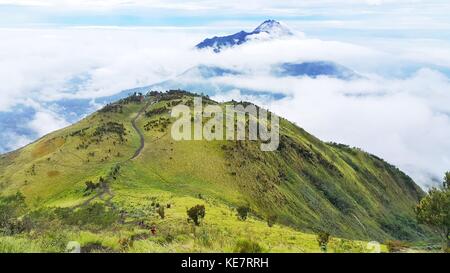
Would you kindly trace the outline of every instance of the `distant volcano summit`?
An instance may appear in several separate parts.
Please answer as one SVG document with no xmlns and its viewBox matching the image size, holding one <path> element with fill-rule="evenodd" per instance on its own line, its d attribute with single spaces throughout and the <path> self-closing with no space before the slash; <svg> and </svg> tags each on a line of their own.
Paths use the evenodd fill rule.
<svg viewBox="0 0 450 273">
<path fill-rule="evenodd" d="M 199 49 L 207 48 L 211 48 L 214 52 L 219 53 L 222 49 L 239 45 L 251 40 L 268 40 L 281 37 L 294 35 L 285 25 L 284 25 L 277 21 L 273 20 L 266 20 L 255 29 L 251 32 L 241 31 L 237 33 L 231 35 L 218 37 L 208 38 L 195 46 Z"/>
<path fill-rule="evenodd" d="M 265 33 L 269 34 L 273 36 L 286 36 L 293 35 L 293 33 L 284 25 L 277 21 L 273 20 L 266 20 L 253 31 L 252 34 L 256 34 Z"/>
</svg>

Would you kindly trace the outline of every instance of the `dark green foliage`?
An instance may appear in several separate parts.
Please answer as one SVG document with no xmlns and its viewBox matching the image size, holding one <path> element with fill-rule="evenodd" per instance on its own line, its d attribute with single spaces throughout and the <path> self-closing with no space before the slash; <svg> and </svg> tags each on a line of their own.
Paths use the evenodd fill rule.
<svg viewBox="0 0 450 273">
<path fill-rule="evenodd" d="M 195 225 L 199 225 L 201 220 L 205 217 L 206 210 L 204 205 L 197 205 L 187 210 L 187 214 L 189 218 L 189 219 L 193 221 Z"/>
<path fill-rule="evenodd" d="M 24 223 L 26 224 L 27 230 L 33 230 L 42 231 L 49 230 L 56 227 L 61 225 L 61 223 L 55 214 L 54 209 L 46 208 L 39 208 L 41 209 L 34 210 L 27 213 L 23 218 Z"/>
<path fill-rule="evenodd" d="M 107 178 L 110 179 L 116 180 L 118 175 L 119 175 L 120 171 L 120 164 L 117 164 L 113 166 L 107 175 Z"/>
<path fill-rule="evenodd" d="M 317 241 L 319 245 L 319 246 L 323 252 L 327 252 L 327 247 L 329 242 L 331 238 L 330 234 L 327 232 L 320 231 L 317 235 Z"/>
<path fill-rule="evenodd" d="M 84 190 L 84 194 L 85 196 L 90 194 L 95 190 L 100 188 L 104 190 L 108 190 L 108 183 L 114 181 L 112 180 L 116 180 L 120 172 L 120 164 L 115 164 L 107 174 L 106 178 L 100 177 L 97 183 L 95 183 L 91 181 L 85 181 L 86 187 Z"/>
<path fill-rule="evenodd" d="M 102 108 L 99 112 L 104 113 L 123 113 L 123 105 L 114 103 L 110 103 L 112 104 L 108 104 Z"/>
<path fill-rule="evenodd" d="M 163 117 L 159 117 L 158 119 L 154 119 L 149 121 L 144 125 L 144 129 L 147 131 L 149 131 L 152 129 L 160 129 L 160 131 L 166 130 L 168 126 L 171 122 L 169 118 Z"/>
<path fill-rule="evenodd" d="M 367 251 L 366 247 L 367 245 L 363 243 L 353 241 L 345 239 L 338 239 L 334 241 L 330 245 L 334 253 L 362 253 Z"/>
<path fill-rule="evenodd" d="M 279 150 L 282 151 L 287 152 L 291 150 L 295 151 L 298 156 L 303 159 L 311 163 L 315 161 L 314 153 L 309 149 L 296 143 L 293 139 L 285 135 L 281 135 L 280 139 Z"/>
<path fill-rule="evenodd" d="M 41 230 L 40 233 L 40 237 L 42 241 L 42 244 L 41 242 L 43 248 L 48 251 L 60 253 L 65 251 L 68 243 L 70 241 L 69 237 L 65 231 L 61 230 L 59 226 L 52 226 L 45 230 Z"/>
<path fill-rule="evenodd" d="M 240 220 L 245 221 L 247 219 L 248 215 L 248 214 L 250 210 L 249 206 L 240 206 L 235 210 L 237 210 L 238 216 Z"/>
<path fill-rule="evenodd" d="M 404 242 L 397 240 L 388 240 L 390 241 L 386 241 L 385 244 L 387 247 L 389 252 L 394 253 L 394 252 L 398 252 L 408 247 L 408 246 L 409 245 Z"/>
<path fill-rule="evenodd" d="M 155 91 L 153 90 L 147 93 L 147 96 L 154 97 L 158 97 L 163 93 L 159 91 Z"/>
<path fill-rule="evenodd" d="M 164 219 L 165 217 L 165 211 L 164 206 L 160 206 L 157 208 L 157 212 L 160 217 L 162 218 L 160 219 Z"/>
<path fill-rule="evenodd" d="M 155 116 L 153 115 L 158 115 L 168 112 L 168 110 L 165 106 L 161 107 L 147 111 L 145 112 L 145 116 L 148 117 Z"/>
<path fill-rule="evenodd" d="M 347 156 L 342 156 L 342 158 L 351 168 L 357 172 L 358 172 L 362 169 L 360 167 Z"/>
<path fill-rule="evenodd" d="M 108 228 L 119 220 L 119 215 L 114 211 L 105 207 L 105 205 L 98 203 L 94 203 L 96 204 L 91 204 L 85 207 L 79 208 L 74 210 L 69 208 L 58 208 L 54 211 L 58 217 L 64 224 L 72 226 L 85 226 L 101 228 Z"/>
<path fill-rule="evenodd" d="M 450 172 L 446 172 L 444 178 L 443 187 L 446 189 L 450 189 Z"/>
<path fill-rule="evenodd" d="M 100 184 L 98 183 L 94 183 L 91 181 L 86 181 L 85 183 L 86 187 L 84 191 L 86 195 L 87 194 L 88 194 L 95 190 L 95 189 L 99 188 Z"/>
<path fill-rule="evenodd" d="M 339 191 L 335 186 L 334 183 L 327 181 L 322 178 L 318 178 L 318 176 L 307 170 L 304 170 L 303 173 L 311 182 L 324 196 L 331 204 L 342 212 L 346 213 L 350 212 L 352 206 Z"/>
<path fill-rule="evenodd" d="M 114 122 L 108 122 L 102 124 L 96 128 L 92 134 L 87 135 L 85 131 L 87 129 L 82 129 L 80 133 L 76 133 L 83 137 L 80 144 L 75 148 L 78 150 L 85 150 L 89 148 L 93 144 L 99 144 L 104 141 L 105 136 L 108 140 L 110 137 L 110 135 L 116 136 L 120 145 L 124 143 L 128 140 L 125 137 L 127 136 L 127 132 L 125 127 L 122 123 Z M 112 144 L 116 145 L 116 140 L 114 140 Z M 96 156 L 91 152 L 90 156 Z"/>
<path fill-rule="evenodd" d="M 31 170 L 27 171 L 28 174 L 32 176 L 36 176 L 37 175 L 36 166 L 37 165 L 33 164 L 30 169 Z"/>
<path fill-rule="evenodd" d="M 183 101 L 181 100 L 174 100 L 170 102 L 169 101 L 168 106 L 171 107 L 175 106 L 181 103 Z"/>
<path fill-rule="evenodd" d="M 267 218 L 267 223 L 269 227 L 272 227 L 276 222 L 278 218 L 278 216 L 274 214 L 270 214 Z"/>
<path fill-rule="evenodd" d="M 234 251 L 236 253 L 261 253 L 263 252 L 263 248 L 256 242 L 250 240 L 242 239 L 244 240 L 239 240 L 236 244 Z"/>
<path fill-rule="evenodd" d="M 14 195 L 2 197 L 0 197 L 0 232 L 7 235 L 11 235 L 22 232 L 24 230 L 24 226 L 22 220 L 17 219 L 26 211 L 25 197 L 19 192 Z"/>
<path fill-rule="evenodd" d="M 77 130 L 71 133 L 70 134 L 71 137 L 78 136 L 85 136 L 87 129 L 88 131 L 90 127 L 87 127 L 83 128 L 79 130 Z"/>
<path fill-rule="evenodd" d="M 438 233 L 442 240 L 442 250 L 446 252 L 450 247 L 450 189 L 448 186 L 449 179 L 449 175 L 448 171 L 445 175 L 443 185 L 441 188 L 434 188 L 430 189 L 427 195 L 420 201 L 415 210 L 418 221 L 431 227 Z"/>
<path fill-rule="evenodd" d="M 381 220 L 380 221 L 380 226 L 386 233 L 391 234 L 396 234 L 396 239 L 408 241 L 413 240 L 413 236 L 411 234 L 420 230 L 421 230 L 418 224 L 415 220 L 400 214 L 394 214 L 394 216 L 388 216 Z"/>
<path fill-rule="evenodd" d="M 93 134 L 94 137 L 97 137 L 99 142 L 102 141 L 103 137 L 108 134 L 116 134 L 122 144 L 126 140 L 123 138 L 127 135 L 126 130 L 123 124 L 122 123 L 112 122 L 108 122 L 96 128 Z"/>
<path fill-rule="evenodd" d="M 351 150 L 352 148 L 351 149 L 348 145 L 334 142 L 330 142 L 326 143 L 329 144 L 331 146 L 337 147 L 341 149 Z"/>
<path fill-rule="evenodd" d="M 143 101 L 144 101 L 145 98 L 142 93 L 138 92 L 134 92 L 127 97 L 118 101 L 119 104 L 139 103 Z"/>
<path fill-rule="evenodd" d="M 342 174 L 337 167 L 326 159 L 321 155 L 320 154 L 316 154 L 316 156 L 318 163 L 322 165 L 326 170 L 330 172 L 334 175 L 342 177 L 343 176 Z"/>
<path fill-rule="evenodd" d="M 155 96 L 161 101 L 166 101 L 182 99 L 185 95 L 187 95 L 191 94 L 191 93 L 181 90 L 170 90 L 164 93 L 162 92 L 156 92 L 158 93 L 153 92 L 150 92 L 150 95 Z"/>
<path fill-rule="evenodd" d="M 97 241 L 95 242 L 90 242 L 86 244 L 81 247 L 81 253 L 91 253 L 95 252 L 108 253 L 115 252 L 110 247 L 104 246 L 103 246 L 101 242 Z"/>
<path fill-rule="evenodd" d="M 282 134 L 280 141 L 280 147 L 281 151 L 294 150 L 299 157 L 304 160 L 313 165 L 320 165 L 326 170 L 334 175 L 340 176 L 342 177 L 343 175 L 337 167 L 333 163 L 328 160 L 320 153 L 313 151 L 311 146 L 308 147 L 300 144 L 289 137 Z"/>
</svg>

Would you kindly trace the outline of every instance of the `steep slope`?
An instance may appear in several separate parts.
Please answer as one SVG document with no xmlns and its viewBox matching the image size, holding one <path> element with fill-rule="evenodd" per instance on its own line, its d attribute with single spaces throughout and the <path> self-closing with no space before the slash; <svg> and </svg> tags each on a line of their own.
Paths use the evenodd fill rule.
<svg viewBox="0 0 450 273">
<path fill-rule="evenodd" d="M 76 124 L 53 133 L 19 150 L 0 156 L 0 188 L 2 196 L 20 191 L 24 194 L 29 205 L 33 207 L 50 206 L 72 207 L 82 205 L 94 200 L 104 200 L 125 211 L 143 210 L 154 197 L 160 202 L 177 201 L 182 211 L 185 206 L 180 199 L 191 205 L 193 199 L 206 200 L 210 206 L 223 206 L 228 207 L 249 206 L 256 219 L 266 219 L 274 214 L 282 225 L 309 232 L 325 230 L 336 236 L 355 239 L 384 241 L 393 238 L 412 240 L 420 239 L 424 233 L 414 220 L 413 207 L 423 193 L 411 179 L 395 167 L 372 155 L 358 149 L 339 144 L 325 143 L 284 119 L 280 120 L 281 141 L 278 150 L 273 152 L 261 152 L 258 141 L 174 141 L 170 134 L 170 127 L 174 120 L 169 115 L 170 108 L 180 103 L 192 105 L 193 94 L 181 91 L 173 91 L 166 93 L 152 92 L 147 96 L 134 95 L 106 107 Z M 101 187 L 92 192 L 86 191 L 86 181 L 102 181 Z M 218 104 L 207 98 L 203 99 L 209 103 Z M 141 147 L 141 134 L 145 144 Z"/>
</svg>

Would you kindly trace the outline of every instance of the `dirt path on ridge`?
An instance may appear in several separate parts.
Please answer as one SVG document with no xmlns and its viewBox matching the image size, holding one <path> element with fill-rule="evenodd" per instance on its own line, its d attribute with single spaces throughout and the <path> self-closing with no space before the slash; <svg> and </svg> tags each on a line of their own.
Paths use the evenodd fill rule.
<svg viewBox="0 0 450 273">
<path fill-rule="evenodd" d="M 138 157 L 141 153 L 145 145 L 145 140 L 143 132 L 139 128 L 136 123 L 136 122 L 140 117 L 146 111 L 148 107 L 157 102 L 151 100 L 147 102 L 131 121 L 132 126 L 139 136 L 140 140 L 140 144 L 134 154 L 130 159 L 121 162 L 117 164 L 125 163 L 127 161 L 133 160 Z M 114 194 L 108 184 L 106 183 L 95 195 L 86 200 L 82 203 L 78 205 L 73 207 L 74 209 L 79 207 L 83 207 L 91 203 L 94 199 L 98 198 L 103 199 L 104 195 L 109 195 L 109 198 L 104 202 L 109 203 L 114 196 Z"/>
<path fill-rule="evenodd" d="M 137 133 L 139 135 L 140 141 L 140 145 L 133 155 L 130 159 L 131 160 L 133 160 L 139 156 L 144 148 L 145 144 L 145 140 L 143 132 L 139 129 L 136 123 L 136 122 L 142 114 L 146 111 L 149 106 L 157 102 L 158 101 L 148 101 L 145 106 L 142 108 L 131 122 L 133 128 Z"/>
</svg>

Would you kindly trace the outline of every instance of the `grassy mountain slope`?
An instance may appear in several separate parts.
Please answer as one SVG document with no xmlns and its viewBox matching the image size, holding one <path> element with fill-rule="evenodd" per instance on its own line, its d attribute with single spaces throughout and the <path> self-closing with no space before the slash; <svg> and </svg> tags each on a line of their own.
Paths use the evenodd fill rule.
<svg viewBox="0 0 450 273">
<path fill-rule="evenodd" d="M 414 220 L 413 208 L 423 193 L 417 185 L 401 171 L 381 159 L 360 150 L 339 144 L 325 143 L 284 119 L 280 119 L 280 148 L 273 152 L 261 152 L 257 141 L 174 141 L 170 134 L 170 125 L 174 121 L 169 114 L 170 107 L 182 102 L 192 104 L 193 94 L 176 91 L 166 93 L 152 93 L 143 99 L 133 96 L 106 107 L 76 124 L 50 134 L 23 148 L 0 157 L 0 191 L 3 196 L 19 191 L 24 194 L 29 207 L 82 207 L 95 202 L 103 202 L 115 209 L 126 212 L 127 220 L 143 219 L 157 224 L 164 232 L 185 235 L 180 229 L 191 230 L 186 222 L 186 209 L 197 203 L 206 204 L 207 212 L 203 229 L 207 230 L 210 237 L 228 235 L 234 242 L 247 235 L 261 241 L 268 251 L 318 251 L 313 238 L 300 232 L 328 231 L 335 236 L 360 240 L 385 240 L 390 239 L 417 240 L 422 238 L 424 233 Z M 234 207 L 249 206 L 252 212 L 250 221 L 236 221 Z M 155 216 L 155 203 L 170 204 L 164 220 Z M 193 245 L 173 244 L 173 251 L 193 250 L 204 251 L 202 247 L 198 248 L 195 239 Z M 140 135 L 131 124 L 138 114 L 136 125 L 144 137 L 145 145 L 137 157 L 131 159 L 140 145 Z M 269 216 L 277 216 L 277 229 L 267 227 L 264 223 Z M 232 246 L 219 245 L 214 241 L 207 249 L 218 250 L 230 250 Z M 91 190 L 86 190 L 86 181 L 103 181 Z M 284 238 L 283 233 L 290 237 L 282 241 L 285 245 L 275 238 Z"/>
</svg>

